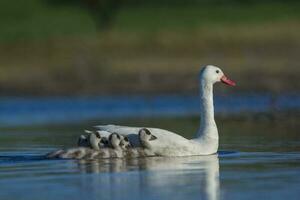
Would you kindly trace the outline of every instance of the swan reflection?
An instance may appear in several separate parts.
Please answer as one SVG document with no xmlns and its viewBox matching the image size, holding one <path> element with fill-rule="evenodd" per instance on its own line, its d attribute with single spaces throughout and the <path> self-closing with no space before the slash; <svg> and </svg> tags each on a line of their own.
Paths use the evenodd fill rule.
<svg viewBox="0 0 300 200">
<path fill-rule="evenodd" d="M 81 187 L 88 188 L 90 197 L 96 197 L 100 199 L 159 199 L 163 198 L 182 199 L 204 199 L 215 200 L 219 199 L 219 192 L 220 188 L 219 179 L 219 160 L 218 155 L 212 155 L 208 156 L 176 157 L 169 158 L 165 157 L 152 157 L 126 160 L 124 159 L 109 159 L 88 161 L 84 160 L 78 161 L 78 166 L 81 172 L 90 174 L 82 177 L 80 181 Z M 84 194 L 85 199 L 88 194 Z"/>
</svg>

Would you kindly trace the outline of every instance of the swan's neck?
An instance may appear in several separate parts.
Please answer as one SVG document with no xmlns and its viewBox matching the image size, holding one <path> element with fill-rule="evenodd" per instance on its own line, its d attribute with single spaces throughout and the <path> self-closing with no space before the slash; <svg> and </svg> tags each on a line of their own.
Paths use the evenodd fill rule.
<svg viewBox="0 0 300 200">
<path fill-rule="evenodd" d="M 201 81 L 200 84 L 200 102 L 201 108 L 200 106 L 201 112 L 200 128 L 197 134 L 197 139 L 214 139 L 218 140 L 218 131 L 214 118 L 214 114 L 213 93 L 213 84 L 208 83 L 205 81 Z"/>
</svg>

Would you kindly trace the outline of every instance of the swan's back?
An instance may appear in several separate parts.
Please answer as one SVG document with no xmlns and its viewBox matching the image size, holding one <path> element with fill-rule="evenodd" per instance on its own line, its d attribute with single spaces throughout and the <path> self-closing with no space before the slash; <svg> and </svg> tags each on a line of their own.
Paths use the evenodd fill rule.
<svg viewBox="0 0 300 200">
<path fill-rule="evenodd" d="M 143 128 L 147 128 L 151 133 L 157 137 L 157 140 L 151 142 L 154 146 L 152 147 L 159 146 L 161 145 L 159 144 L 164 144 L 165 147 L 167 143 L 168 144 L 182 144 L 189 140 L 173 132 L 166 130 L 158 128 L 138 127 L 131 127 L 115 125 L 101 125 L 95 127 L 99 129 L 99 130 L 108 132 L 115 132 L 119 134 L 126 135 L 129 139 L 131 143 L 134 147 L 140 147 L 141 145 L 138 136 L 139 131 Z"/>
</svg>

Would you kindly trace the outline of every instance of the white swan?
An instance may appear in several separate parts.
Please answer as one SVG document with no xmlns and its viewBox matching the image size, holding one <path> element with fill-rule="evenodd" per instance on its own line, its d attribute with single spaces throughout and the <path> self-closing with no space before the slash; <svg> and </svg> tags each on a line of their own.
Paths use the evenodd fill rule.
<svg viewBox="0 0 300 200">
<path fill-rule="evenodd" d="M 189 140 L 175 133 L 166 130 L 155 128 L 147 128 L 157 139 L 149 141 L 149 146 L 154 153 L 159 156 L 179 156 L 202 155 L 207 155 L 217 153 L 219 142 L 218 130 L 214 118 L 213 91 L 213 87 L 214 83 L 221 82 L 231 86 L 235 86 L 235 82 L 227 78 L 224 74 L 221 69 L 215 66 L 209 65 L 203 68 L 200 72 L 200 94 L 201 116 L 201 125 L 195 139 Z M 137 134 L 138 134 L 142 127 L 130 127 L 114 125 L 100 125 L 95 127 L 101 131 L 114 132 L 124 135 L 127 135 L 130 141 L 133 146 L 140 146 Z"/>
</svg>

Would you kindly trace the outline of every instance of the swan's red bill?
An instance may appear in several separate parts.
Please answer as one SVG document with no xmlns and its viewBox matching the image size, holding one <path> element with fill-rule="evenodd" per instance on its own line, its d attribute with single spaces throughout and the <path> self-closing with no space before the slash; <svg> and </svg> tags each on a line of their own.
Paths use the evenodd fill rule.
<svg viewBox="0 0 300 200">
<path fill-rule="evenodd" d="M 224 75 L 223 75 L 221 79 L 221 83 L 222 82 L 226 84 L 231 86 L 235 86 L 236 84 L 236 83 L 228 78 Z"/>
</svg>

